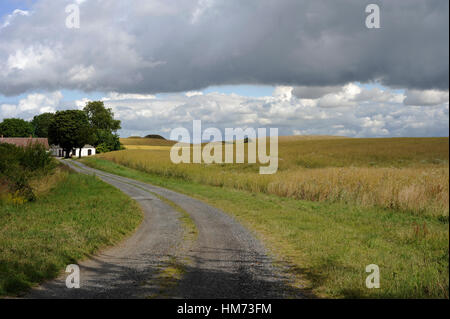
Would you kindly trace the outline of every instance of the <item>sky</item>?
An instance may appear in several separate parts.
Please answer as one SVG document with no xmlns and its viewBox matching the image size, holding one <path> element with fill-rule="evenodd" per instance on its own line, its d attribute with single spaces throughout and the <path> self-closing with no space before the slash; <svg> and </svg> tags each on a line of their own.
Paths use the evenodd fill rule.
<svg viewBox="0 0 450 319">
<path fill-rule="evenodd" d="M 159 134 L 169 138 L 171 130 L 178 127 L 192 128 L 192 120 L 202 120 L 204 127 L 216 127 L 222 130 L 227 127 L 277 127 L 282 135 L 338 135 L 356 137 L 449 136 L 449 0 L 369 1 L 358 0 L 322 1 L 290 0 L 113 0 L 0 0 L 0 120 L 13 117 L 29 119 L 38 114 L 68 109 L 81 109 L 89 100 L 102 100 L 122 122 L 121 136 Z M 367 29 L 365 22 L 367 15 L 365 8 L 370 2 L 380 6 L 380 29 Z M 67 28 L 66 21 L 71 14 L 65 8 L 74 3 L 80 11 L 80 28 Z"/>
</svg>

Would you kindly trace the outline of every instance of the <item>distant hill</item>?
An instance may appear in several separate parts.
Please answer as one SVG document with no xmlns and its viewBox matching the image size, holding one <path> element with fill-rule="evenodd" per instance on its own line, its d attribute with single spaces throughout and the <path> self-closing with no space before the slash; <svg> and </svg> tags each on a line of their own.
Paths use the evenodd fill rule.
<svg viewBox="0 0 450 319">
<path fill-rule="evenodd" d="M 146 138 L 155 139 L 159 139 L 166 140 L 165 138 L 159 135 L 148 135 L 144 137 Z"/>
<path fill-rule="evenodd" d="M 157 137 L 153 138 L 133 137 L 129 137 L 131 138 L 121 138 L 120 140 L 123 145 L 128 146 L 134 145 L 143 146 L 171 146 L 177 143 L 177 142 L 169 140 L 166 140 L 166 139 L 162 137 L 158 138 Z"/>
<path fill-rule="evenodd" d="M 127 138 L 120 138 L 121 143 L 126 146 L 130 146 L 134 145 L 139 146 L 172 146 L 178 142 L 174 141 L 168 140 L 163 137 L 159 135 L 147 135 L 146 137 L 134 136 Z M 309 136 L 279 136 L 279 143 L 283 144 L 303 141 L 316 140 L 331 140 L 350 139 L 346 137 L 336 136 L 329 136 L 311 135 Z M 231 141 L 223 141 L 222 144 L 235 143 Z M 244 143 L 250 142 L 251 141 L 245 138 Z M 202 143 L 204 145 L 208 143 Z"/>
<path fill-rule="evenodd" d="M 136 136 L 131 136 L 127 138 L 129 139 L 137 139 L 144 138 L 159 139 L 166 140 L 163 136 L 155 134 L 151 134 L 149 135 L 144 136 L 146 137 Z"/>
</svg>

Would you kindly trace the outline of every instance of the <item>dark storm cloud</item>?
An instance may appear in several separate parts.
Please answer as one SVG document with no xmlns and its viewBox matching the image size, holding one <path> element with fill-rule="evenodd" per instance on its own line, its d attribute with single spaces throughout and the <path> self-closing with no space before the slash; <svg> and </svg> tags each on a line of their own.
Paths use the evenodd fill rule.
<svg viewBox="0 0 450 319">
<path fill-rule="evenodd" d="M 449 90 L 449 4 L 448 0 L 372 1 L 348 0 L 344 1 L 256 0 L 207 0 L 109 1 L 91 0 L 79 1 L 81 10 L 81 29 L 69 29 L 65 27 L 65 6 L 72 1 L 42 0 L 36 2 L 30 15 L 19 15 L 8 19 L 10 25 L 0 28 L 0 93 L 12 95 L 35 89 L 55 90 L 64 89 L 148 93 L 194 90 L 212 85 L 229 84 L 257 84 L 307 86 L 336 86 L 355 81 L 364 82 L 379 81 L 388 86 L 422 90 L 427 89 Z M 381 29 L 367 29 L 365 25 L 365 8 L 368 3 L 379 3 L 381 10 Z"/>
</svg>

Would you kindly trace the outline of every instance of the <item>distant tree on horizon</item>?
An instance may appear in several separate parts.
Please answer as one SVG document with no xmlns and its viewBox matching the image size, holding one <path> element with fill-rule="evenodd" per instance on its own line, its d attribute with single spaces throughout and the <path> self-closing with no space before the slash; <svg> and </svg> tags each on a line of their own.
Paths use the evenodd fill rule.
<svg viewBox="0 0 450 319">
<path fill-rule="evenodd" d="M 155 134 L 148 134 L 150 135 L 146 135 L 145 138 L 149 138 L 158 139 L 166 140 L 163 136 Z"/>
</svg>

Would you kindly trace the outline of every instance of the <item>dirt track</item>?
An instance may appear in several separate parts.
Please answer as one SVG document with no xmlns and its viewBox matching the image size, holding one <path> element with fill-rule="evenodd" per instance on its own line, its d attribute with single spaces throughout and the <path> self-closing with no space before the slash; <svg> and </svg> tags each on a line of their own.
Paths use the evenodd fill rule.
<svg viewBox="0 0 450 319">
<path fill-rule="evenodd" d="M 65 285 L 65 275 L 44 284 L 28 293 L 27 298 L 179 298 L 187 299 L 204 298 L 303 298 L 302 291 L 288 286 L 288 279 L 279 268 L 274 266 L 262 245 L 243 227 L 232 218 L 221 211 L 193 198 L 166 189 L 90 168 L 80 163 L 72 161 L 64 161 L 79 173 L 92 174 L 114 186 L 137 201 L 141 206 L 144 213 L 144 221 L 133 235 L 118 246 L 108 249 L 88 260 L 79 263 L 81 271 L 81 289 L 68 289 Z M 198 230 L 198 237 L 193 240 L 186 240 L 183 225 L 180 221 L 181 214 L 153 194 L 161 196 L 183 208 L 193 220 Z M 164 274 L 167 269 L 177 269 L 175 280 Z"/>
</svg>

